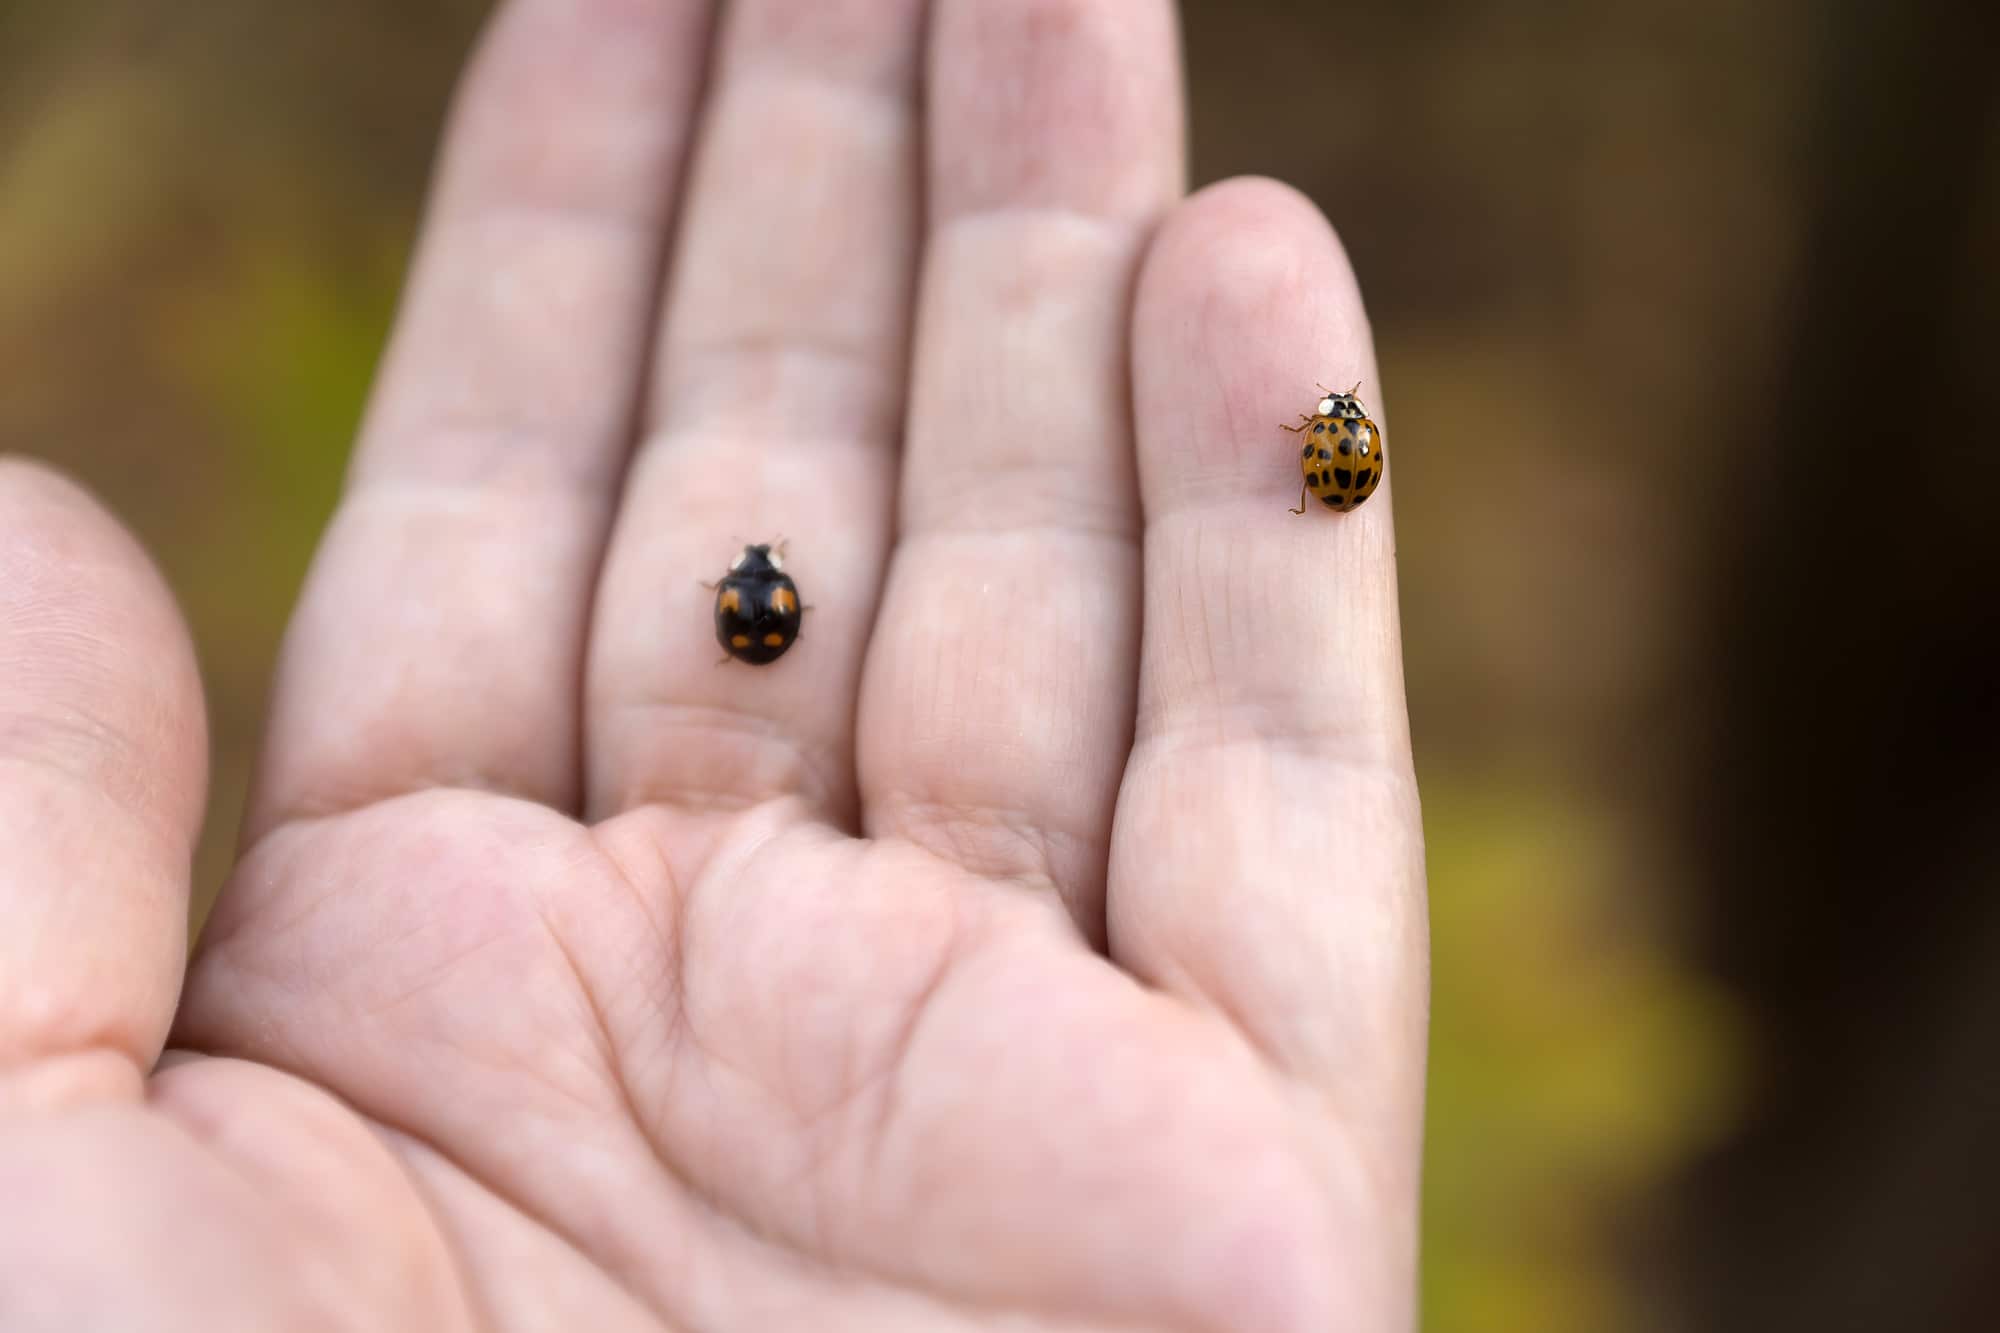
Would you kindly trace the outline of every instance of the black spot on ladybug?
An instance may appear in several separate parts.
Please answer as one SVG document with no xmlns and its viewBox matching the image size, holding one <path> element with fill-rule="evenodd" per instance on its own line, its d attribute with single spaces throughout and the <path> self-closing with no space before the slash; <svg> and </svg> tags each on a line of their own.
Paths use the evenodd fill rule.
<svg viewBox="0 0 2000 1333">
<path fill-rule="evenodd" d="M 1316 422 L 1313 429 L 1315 434 L 1320 434 L 1325 432 L 1325 423 L 1321 422 Z"/>
<path fill-rule="evenodd" d="M 1340 502 L 1338 497 L 1333 495 L 1327 495 L 1322 497 L 1324 503 L 1330 507 L 1339 507 Z"/>
<path fill-rule="evenodd" d="M 1331 453 L 1325 448 L 1318 449 L 1318 458 L 1322 461 L 1328 461 L 1331 457 Z"/>
<path fill-rule="evenodd" d="M 1343 468 L 1334 468 L 1332 474 L 1337 484 L 1345 490 L 1353 484 L 1352 475 L 1349 469 Z"/>
<path fill-rule="evenodd" d="M 1344 456 L 1349 455 L 1352 449 L 1352 445 L 1349 441 L 1343 440 L 1339 443 L 1338 449 L 1339 453 Z"/>
<path fill-rule="evenodd" d="M 1303 447 L 1301 455 L 1302 459 L 1310 458 L 1313 453 L 1313 447 L 1309 444 Z"/>
<path fill-rule="evenodd" d="M 1373 470 L 1365 468 L 1356 473 L 1355 484 L 1357 488 L 1364 488 L 1368 486 L 1373 476 Z"/>
</svg>

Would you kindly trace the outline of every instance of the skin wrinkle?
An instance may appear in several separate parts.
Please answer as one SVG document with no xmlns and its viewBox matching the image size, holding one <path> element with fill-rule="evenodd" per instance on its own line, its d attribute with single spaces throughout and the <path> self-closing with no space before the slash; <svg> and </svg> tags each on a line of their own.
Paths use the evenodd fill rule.
<svg viewBox="0 0 2000 1333">
<path fill-rule="evenodd" d="M 283 1238 L 279 1246 L 299 1256 L 295 1271 L 306 1274 L 302 1285 L 317 1292 L 318 1299 L 311 1303 L 314 1308 L 329 1309 L 336 1303 L 330 1298 L 341 1289 L 337 1275 L 328 1271 L 321 1246 L 311 1243 L 315 1239 L 306 1228 L 307 1219 L 280 1208 L 260 1207 L 256 1210 L 261 1229 L 274 1226 Z M 209 1127 L 197 1123 L 184 1115 L 170 1113 L 158 1117 L 158 1122 L 171 1128 L 202 1160 L 216 1164 L 241 1190 L 244 1197 L 264 1203 L 270 1196 L 270 1181 L 260 1178 L 232 1152 L 224 1151 Z"/>
<path fill-rule="evenodd" d="M 175 811 L 161 808 L 160 797 L 172 795 L 144 779 L 124 783 L 104 775 L 108 761 L 101 756 L 87 757 L 81 752 L 94 747 L 117 751 L 137 751 L 141 746 L 74 718 L 51 719 L 45 707 L 38 716 L 0 716 L 0 772 L 11 771 L 20 776 L 22 789 L 42 789 L 45 800 L 52 785 L 75 798 L 81 806 L 110 814 L 103 822 L 114 827 L 125 823 L 152 845 L 160 860 L 167 863 L 192 855 L 192 839 Z M 137 766 L 140 773 L 153 771 L 150 764 Z"/>
<path fill-rule="evenodd" d="M 228 1119 L 235 1112 L 202 1105 L 209 1100 L 197 1094 L 177 1097 L 171 1084 L 150 1093 L 147 1104 L 201 1145 L 209 1157 L 220 1162 L 258 1199 L 269 1199 L 274 1184 L 270 1162 L 244 1161 L 240 1148 L 222 1131 L 238 1127 Z M 278 1226 L 291 1236 L 299 1253 L 316 1258 L 326 1252 L 324 1229 L 329 1218 L 269 1209 Z M 432 1240 L 449 1254 L 451 1248 L 421 1192 L 411 1188 L 408 1199 L 425 1224 L 409 1241 Z M 314 1120 L 294 1117 L 287 1123 L 295 1133 L 313 1127 L 309 1149 L 322 1150 L 338 1144 L 338 1137 L 327 1134 Z M 299 1081 L 285 1090 L 288 1096 L 302 1095 L 342 1115 L 347 1111 L 318 1087 Z M 473 1304 L 455 1265 L 445 1276 L 459 1296 L 458 1310 L 467 1317 L 456 1326 L 467 1327 Z M 413 1183 L 403 1162 L 378 1135 L 375 1140 L 381 1149 L 380 1163 L 390 1166 L 406 1186 Z M 344 1285 L 330 1263 L 312 1265 L 325 1272 L 324 1294 L 340 1293 Z M 261 1064 L 245 1066 L 238 1074 L 254 1070 L 257 1077 L 286 1078 Z M 340 1128 L 368 1132 L 366 1122 L 357 1118 L 343 1121 Z M 408 1257 L 408 1245 L 396 1247 L 398 1257 Z M 409 1276 L 420 1279 L 428 1270 L 412 1269 Z M 324 1298 L 319 1304 L 330 1309 L 336 1302 Z M 406 1227 L 414 1220 L 404 1214 Z"/>
<path fill-rule="evenodd" d="M 860 1103 L 874 1086 L 892 1090 L 925 1013 L 930 1011 L 952 971 L 962 934 L 955 911 L 946 939 L 927 978 L 910 1002 L 911 1018 L 892 1039 L 879 1069 L 846 1087 L 835 1100 L 816 1109 L 802 1108 L 797 1097 L 785 1097 L 765 1088 L 765 1096 L 792 1115 L 801 1130 L 807 1130 Z M 854 1256 L 821 1258 L 808 1252 L 799 1240 L 775 1234 L 745 1217 L 737 1220 L 767 1242 L 785 1249 L 809 1266 L 837 1275 L 855 1275 Z M 760 1088 L 764 1086 L 711 1045 L 705 1043 L 691 1021 L 683 1028 L 703 1057 L 703 1064 L 730 1071 Z M 815 1208 L 815 1216 L 824 1214 L 821 1160 L 809 1154 L 793 1178 L 819 1180 L 821 1190 L 807 1190 L 808 1198 L 823 1200 Z M 871 1265 L 862 1270 L 870 1283 L 890 1288 L 898 1281 L 908 1283 L 908 1277 L 892 1278 Z M 769 843 L 768 837 L 734 859 L 741 874 Z M 707 875 L 711 877 L 735 878 L 713 865 Z M 875 1152 L 879 1155 L 881 1139 L 877 1136 Z M 949 1293 L 941 1293 L 937 1299 L 949 1299 Z M 878 1123 L 890 1123 L 878 1116 Z"/>
<path fill-rule="evenodd" d="M 898 542 L 898 555 L 930 542 L 945 545 L 986 541 L 1012 547 L 1031 542 L 1045 549 L 1053 543 L 1072 540 L 1087 547 L 1095 540 L 1112 544 L 1112 558 L 1124 558 L 1136 580 L 1142 522 L 1129 507 L 1103 497 L 1079 494 L 1051 460 L 1002 462 L 989 472 L 940 479 L 922 506 L 928 513 L 910 521 Z M 1083 559 L 1100 564 L 1106 562 L 1088 553 Z"/>
<path fill-rule="evenodd" d="M 476 476 L 454 477 L 405 472 L 382 472 L 366 476 L 353 498 L 357 510 L 372 506 L 412 511 L 420 517 L 427 510 L 453 517 L 483 517 L 482 510 L 497 503 L 529 505 L 546 499 L 551 490 L 573 490 L 572 502 L 582 508 L 608 512 L 610 501 L 596 484 L 600 478 L 570 474 L 567 470 L 514 472 L 510 466 L 555 452 L 552 438 L 526 436 L 542 448 L 507 446 L 471 450 L 486 457 Z M 475 422 L 464 422 L 435 431 L 432 438 L 456 437 L 472 441 L 498 442 L 498 435 Z"/>
<path fill-rule="evenodd" d="M 476 1182 L 512 1211 L 529 1218 L 567 1248 L 582 1256 L 592 1256 L 594 1252 L 568 1229 L 537 1213 L 498 1180 L 473 1172 L 451 1152 L 411 1126 L 383 1113 L 381 1109 L 350 1098 L 355 1110 L 370 1126 L 416 1144 L 466 1179 Z M 636 1302 L 651 1310 L 656 1307 L 629 1286 L 624 1276 L 597 1263 L 598 1270 Z M 307 1074 L 259 1056 L 256 1061 L 308 1083 L 313 1082 Z"/>
<path fill-rule="evenodd" d="M 407 301 L 384 364 L 395 374 L 426 366 L 431 342 L 464 316 L 445 318 L 459 305 L 476 307 L 481 336 L 452 365 L 451 374 L 428 374 L 419 393 L 377 395 L 363 428 L 360 452 L 364 462 L 419 453 L 400 445 L 404 431 L 423 431 L 428 420 L 479 414 L 501 404 L 500 427 L 507 434 L 578 436 L 597 442 L 597 452 L 578 450 L 547 460 L 570 466 L 600 467 L 603 448 L 630 430 L 632 370 L 617 363 L 577 359 L 536 367 L 537 344 L 553 331 L 559 336 L 639 335 L 647 306 L 630 288 L 633 272 L 653 273 L 659 263 L 638 224 L 597 214 L 588 221 L 542 209 L 503 205 L 439 222 L 445 230 L 464 233 L 450 250 L 456 265 L 436 268 Z M 541 384 L 542 393 L 524 396 L 517 386 L 531 372 Z M 475 268 L 468 255 L 486 263 Z"/>
<path fill-rule="evenodd" d="M 737 394 L 728 371 L 737 369 L 736 380 L 769 384 L 783 379 L 787 367 L 804 366 L 814 370 L 816 388 L 829 380 L 851 390 L 852 403 L 841 402 L 832 418 L 846 422 L 841 429 L 814 435 L 811 448 L 895 453 L 899 448 L 904 406 L 900 383 L 875 361 L 865 341 L 790 327 L 776 330 L 746 330 L 725 338 L 709 338 L 677 346 L 671 355 L 672 369 L 661 392 L 660 422 L 640 441 L 640 452 L 690 446 L 699 441 L 731 438 L 778 430 L 789 424 L 769 403 Z M 823 408 L 813 416 L 817 426 L 829 419 Z M 742 366 L 764 367 L 754 374 L 743 374 Z"/>
<path fill-rule="evenodd" d="M 689 738 L 704 733 L 734 735 L 791 758 L 810 780 L 803 784 L 785 780 L 731 793 L 721 785 L 643 783 L 623 788 L 613 805 L 618 812 L 654 804 L 695 812 L 737 812 L 783 797 L 796 797 L 817 808 L 834 810 L 839 790 L 825 774 L 834 764 L 829 756 L 814 755 L 807 746 L 790 734 L 779 719 L 725 705 L 698 706 L 624 699 L 619 705 L 620 713 L 650 716 L 665 720 L 661 735 Z"/>
<path fill-rule="evenodd" d="M 479 1298 L 471 1282 L 470 1246 L 456 1222 L 456 1212 L 439 1194 L 436 1185 L 426 1178 L 420 1159 L 428 1155 L 433 1169 L 452 1173 L 459 1188 L 472 1190 L 547 1240 L 614 1289 L 627 1305 L 661 1333 L 696 1333 L 688 1326 L 674 1322 L 654 1303 L 643 1300 L 617 1276 L 604 1271 L 588 1252 L 481 1178 L 469 1174 L 425 1141 L 378 1122 L 367 1121 L 368 1127 L 388 1145 L 420 1202 L 438 1221 L 440 1238 L 456 1259 L 460 1281 L 468 1293 L 468 1308 L 483 1313 L 476 1326 L 485 1333 L 494 1333 L 508 1326 L 497 1318 L 491 1302 Z"/>
<path fill-rule="evenodd" d="M 530 1217 L 580 1255 L 601 1254 L 601 1247 L 586 1246 L 578 1234 L 537 1211 L 493 1177 L 471 1171 L 465 1162 L 432 1138 L 370 1099 L 354 1092 L 351 1084 L 346 1099 L 366 1119 L 421 1145 L 468 1180 L 478 1181 L 520 1215 Z M 319 1086 L 309 1071 L 319 1062 L 285 1042 L 274 1029 L 260 1030 L 255 1051 L 210 1042 L 194 1048 L 212 1055 L 234 1056 L 287 1074 L 308 1085 Z M 458 963 L 477 952 L 512 940 L 490 938 L 479 941 L 473 949 L 443 960 L 395 1002 L 404 1003 L 421 991 L 431 989 Z M 570 969 L 584 1013 L 599 1014 L 593 993 L 584 985 L 565 947 L 544 922 L 543 933 Z M 433 921 L 419 916 L 399 935 L 382 940 L 367 955 L 377 958 L 399 939 L 408 939 L 430 931 Z M 595 1109 L 596 1103 L 554 1082 L 540 1081 L 541 1085 L 579 1109 Z M 489 1065 L 490 1071 L 511 1077 L 524 1071 L 510 1061 Z M 267 970 L 261 974 L 265 983 L 285 988 L 287 974 Z M 623 1084 L 606 1071 L 607 1087 L 624 1097 Z M 613 1280 L 637 1299 L 626 1274 L 613 1274 Z M 321 977 L 315 989 L 332 990 L 338 987 Z M 598 1048 L 602 1054 L 608 1033 L 600 1026 Z M 364 1012 L 379 1016 L 385 1006 L 378 1005 Z M 462 1048 L 455 1051 L 460 1059 L 470 1058 L 471 1052 Z"/>
<path fill-rule="evenodd" d="M 843 1284 L 854 1283 L 891 1292 L 906 1290 L 873 1269 L 857 1270 L 849 1263 L 816 1255 L 784 1235 L 757 1225 L 754 1220 L 724 1208 L 719 1198 L 673 1166 L 665 1148 L 672 1132 L 663 1126 L 651 1134 L 663 1165 L 713 1219 L 729 1226 L 786 1261 L 809 1278 Z M 877 1079 L 892 1087 L 899 1061 L 907 1057 L 910 1042 L 926 1008 L 951 968 L 952 954 L 950 947 L 942 955 L 932 981 L 926 985 L 899 1042 L 890 1051 L 881 1073 L 863 1081 L 845 1099 L 799 1121 L 803 1129 L 840 1111 L 843 1105 L 859 1099 Z M 723 1070 L 756 1088 L 763 1085 L 721 1050 L 703 1041 L 684 1001 L 676 1006 L 676 1028 L 700 1058 L 694 1061 L 672 1060 L 665 1102 L 672 1103 L 672 1081 L 690 1063 L 707 1079 L 713 1070 Z M 697 888 L 714 877 L 713 867 L 691 884 L 690 891 L 677 896 L 680 936 L 687 939 L 687 920 Z M 755 859 L 769 842 L 768 838 L 752 843 L 738 858 L 739 867 Z M 801 1167 L 801 1176 L 818 1175 L 820 1164 L 809 1158 Z M 788 1101 L 764 1089 L 766 1096 L 779 1107 L 788 1107 Z M 681 970 L 675 969 L 677 992 L 684 985 Z M 932 1297 L 942 1303 L 950 1299 L 948 1292 Z M 813 1233 L 824 1229 L 815 1223 Z"/>
<path fill-rule="evenodd" d="M 630 1090 L 617 1043 L 605 1011 L 576 956 L 542 905 L 542 923 L 550 941 L 564 961 L 577 988 L 587 1004 L 596 1039 L 597 1050 L 610 1083 L 630 1123 L 636 1127 L 646 1123 Z M 699 1213 L 719 1220 L 723 1215 L 715 1201 L 675 1165 L 662 1143 L 652 1140 L 655 1162 L 681 1193 L 694 1203 Z M 630 1292 L 642 1281 L 642 1274 L 620 1274 L 620 1284 Z M 650 913 L 644 910 L 644 897 L 634 890 L 632 896 L 650 922 Z M 607 856 L 617 876 L 623 878 L 622 869 Z M 677 1025 L 682 1021 L 678 1011 L 671 1021 Z M 673 957 L 670 951 L 662 956 Z"/>
<path fill-rule="evenodd" d="M 413 1140 L 400 1140 L 388 1128 L 363 1120 L 363 1124 L 376 1135 L 401 1173 L 412 1198 L 425 1215 L 440 1246 L 448 1257 L 451 1280 L 470 1328 L 478 1333 L 492 1333 L 500 1327 L 493 1303 L 484 1297 L 472 1281 L 469 1252 L 457 1227 L 453 1225 L 451 1215 L 420 1175 L 408 1156 Z M 562 1239 L 551 1236 L 561 1245 Z M 673 1329 L 662 1333 L 679 1333 Z"/>
</svg>

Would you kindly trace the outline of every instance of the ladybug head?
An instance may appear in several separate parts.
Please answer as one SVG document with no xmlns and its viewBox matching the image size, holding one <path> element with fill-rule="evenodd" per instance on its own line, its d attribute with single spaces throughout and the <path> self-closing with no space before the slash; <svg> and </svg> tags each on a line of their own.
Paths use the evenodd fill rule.
<svg viewBox="0 0 2000 1333">
<path fill-rule="evenodd" d="M 781 543 L 779 552 L 774 552 L 770 544 L 753 544 L 745 546 L 742 552 L 730 568 L 732 572 L 755 572 L 767 569 L 782 570 Z"/>
<path fill-rule="evenodd" d="M 1344 393 L 1327 392 L 1316 406 L 1317 415 L 1347 418 L 1366 416 L 1356 396 L 1359 386 L 1358 381 L 1353 388 Z"/>
</svg>

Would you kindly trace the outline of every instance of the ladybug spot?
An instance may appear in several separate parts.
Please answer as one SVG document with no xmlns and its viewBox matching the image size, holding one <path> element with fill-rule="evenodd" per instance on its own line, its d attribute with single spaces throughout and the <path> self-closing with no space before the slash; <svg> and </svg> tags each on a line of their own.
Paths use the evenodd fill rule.
<svg viewBox="0 0 2000 1333">
<path fill-rule="evenodd" d="M 1373 477 L 1372 469 L 1363 468 L 1355 476 L 1356 489 L 1368 487 Z"/>
<path fill-rule="evenodd" d="M 1316 471 L 1306 473 L 1306 480 L 1308 487 L 1316 489 L 1322 485 L 1320 473 Z"/>
<path fill-rule="evenodd" d="M 1318 456 L 1321 461 L 1325 461 L 1331 459 L 1331 453 L 1325 448 L 1318 449 Z"/>
<path fill-rule="evenodd" d="M 1339 498 L 1333 495 L 1327 495 L 1322 497 L 1323 501 L 1327 506 L 1338 508 L 1340 503 Z"/>
<path fill-rule="evenodd" d="M 1341 488 L 1346 489 L 1353 485 L 1352 473 L 1347 468 L 1334 468 L 1332 474 L 1334 480 Z"/>
<path fill-rule="evenodd" d="M 1349 455 L 1352 450 L 1352 444 L 1346 440 L 1342 440 L 1339 444 L 1338 449 L 1340 454 L 1344 456 Z"/>
<path fill-rule="evenodd" d="M 1302 449 L 1301 459 L 1311 458 L 1313 452 L 1313 446 L 1309 444 Z"/>
<path fill-rule="evenodd" d="M 1320 434 L 1325 432 L 1325 423 L 1321 422 L 1316 422 L 1313 429 L 1315 434 Z"/>
</svg>

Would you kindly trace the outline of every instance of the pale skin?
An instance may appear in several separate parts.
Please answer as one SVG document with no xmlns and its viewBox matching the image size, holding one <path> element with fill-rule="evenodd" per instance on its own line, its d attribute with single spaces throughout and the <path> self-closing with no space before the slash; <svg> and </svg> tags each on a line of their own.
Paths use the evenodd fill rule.
<svg viewBox="0 0 2000 1333">
<path fill-rule="evenodd" d="M 1287 516 L 1296 458 L 1282 431 L 1320 379 L 1379 388 L 1359 293 L 1328 223 L 1284 186 L 1236 180 L 1186 198 L 1174 17 L 1162 0 L 933 0 L 740 0 L 719 23 L 699 0 L 514 0 L 488 31 L 460 93 L 410 283 L 350 473 L 286 639 L 239 863 L 184 974 L 188 857 L 203 807 L 205 724 L 188 634 L 142 552 L 89 498 L 37 465 L 0 463 L 0 1165 L 0 1328 L 966 1331 L 1400 1329 L 1412 1325 L 1426 986 L 1422 849 L 1401 682 L 1390 488 L 1353 513 Z M 811 631 L 774 666 L 716 665 L 709 580 L 749 542 L 785 538 Z"/>
</svg>

